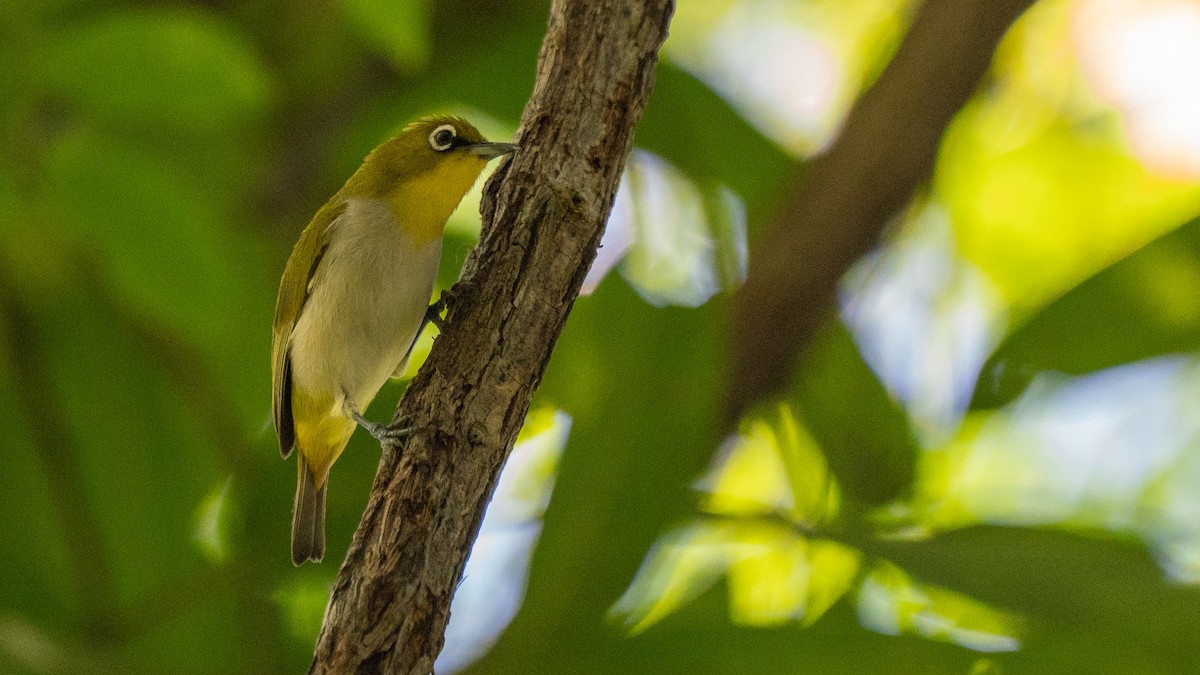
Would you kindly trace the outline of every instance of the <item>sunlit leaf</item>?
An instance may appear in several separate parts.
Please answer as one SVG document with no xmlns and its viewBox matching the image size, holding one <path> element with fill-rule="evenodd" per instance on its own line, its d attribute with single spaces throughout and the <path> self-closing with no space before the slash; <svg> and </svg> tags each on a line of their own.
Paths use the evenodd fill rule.
<svg viewBox="0 0 1200 675">
<path fill-rule="evenodd" d="M 859 591 L 859 616 L 865 626 L 883 633 L 897 635 L 909 633 L 931 639 L 952 642 L 972 650 L 985 652 L 1012 651 L 1019 648 L 1020 623 L 1016 617 L 991 608 L 964 595 L 940 588 L 915 583 L 900 569 L 886 562 L 879 562 L 864 581 Z"/>
<path fill-rule="evenodd" d="M 713 470 L 699 482 L 699 486 L 706 494 L 704 501 L 705 510 L 715 514 L 736 515 L 750 515 L 774 512 L 791 512 L 794 506 L 793 495 L 783 460 L 768 428 L 761 423 L 749 433 L 728 439 L 720 451 Z"/>
<path fill-rule="evenodd" d="M 651 550 L 628 588 L 612 608 L 612 613 L 624 618 L 633 633 L 641 632 L 688 603 L 714 584 L 725 570 L 726 560 L 725 546 L 728 533 L 719 528 L 698 524 L 678 529 L 663 536 Z"/>
<path fill-rule="evenodd" d="M 625 618 L 635 633 L 641 631 L 700 596 L 724 574 L 728 582 L 730 621 L 753 626 L 772 626 L 797 621 L 811 626 L 851 588 L 858 574 L 860 555 L 851 548 L 835 542 L 809 538 L 778 521 L 748 519 L 703 520 L 667 533 L 656 543 L 632 583 L 611 611 Z"/>
<path fill-rule="evenodd" d="M 804 616 L 804 623 L 811 626 L 851 589 L 857 580 L 861 564 L 862 556 L 860 552 L 841 543 L 818 539 L 813 539 L 808 542 L 807 562 L 810 572 L 808 595 Z"/>
<path fill-rule="evenodd" d="M 818 523 L 833 517 L 838 512 L 840 497 L 838 486 L 829 472 L 826 460 L 819 447 L 793 413 L 785 406 L 781 406 L 778 411 L 777 425 L 774 430 L 777 447 L 782 455 L 794 501 L 793 516 L 802 522 Z"/>
<path fill-rule="evenodd" d="M 505 464 L 493 495 L 488 513 L 497 526 L 505 523 L 512 525 L 539 520 L 548 505 L 561 455 L 566 445 L 571 426 L 571 417 L 562 411 L 551 408 L 539 408 L 530 412 L 516 444 Z"/>
<path fill-rule="evenodd" d="M 731 619 L 736 623 L 760 626 L 776 625 L 802 617 L 808 597 L 811 572 L 807 563 L 807 541 L 800 537 L 778 530 L 756 530 L 744 529 L 730 543 L 730 560 L 727 573 L 728 577 Z"/>
<path fill-rule="evenodd" d="M 633 235 L 621 266 L 621 273 L 647 301 L 657 306 L 672 304 L 697 307 L 719 291 L 736 289 L 745 265 L 745 229 L 744 212 L 730 191 L 720 192 L 706 203 L 702 190 L 674 167 L 658 156 L 643 151 L 634 155 L 626 167 L 628 179 L 624 185 L 629 189 L 633 209 L 629 213 L 614 210 L 614 217 L 629 216 L 630 222 L 616 224 L 616 231 L 631 230 Z M 713 226 L 707 204 L 716 209 Z M 718 245 L 726 249 L 718 253 Z"/>
<path fill-rule="evenodd" d="M 973 406 L 994 408 L 1016 398 L 1042 372 L 1082 374 L 1159 355 L 1200 349 L 1200 269 L 1200 221 L 1194 221 L 1160 238 L 1094 276 L 1038 312 L 1012 334 L 996 350 L 985 365 L 975 391 Z"/>
<path fill-rule="evenodd" d="M 701 504 L 704 511 L 721 514 L 787 513 L 799 522 L 813 524 L 821 522 L 833 516 L 838 508 L 838 489 L 833 481 L 822 453 L 788 406 L 780 405 L 773 415 L 752 418 L 745 424 L 743 433 L 727 441 L 719 456 L 714 469 L 699 485 L 706 494 Z"/>
<path fill-rule="evenodd" d="M 1081 88 L 1071 47 L 1070 3 L 1038 3 L 1001 45 L 996 85 L 963 109 L 946 134 L 934 181 L 939 198 L 947 205 L 962 253 L 996 285 L 1004 301 L 1020 319 L 1104 267 L 1193 216 L 1200 207 L 1200 187 L 1156 176 L 1126 152 L 1118 118 Z"/>
<path fill-rule="evenodd" d="M 201 551 L 213 563 L 223 563 L 230 555 L 230 546 L 228 528 L 229 511 L 234 508 L 230 501 L 230 488 L 232 484 L 232 476 L 223 483 L 219 485 L 203 499 L 196 513 L 194 539 Z"/>
<path fill-rule="evenodd" d="M 744 528 L 732 544 L 732 559 L 728 570 L 731 618 L 736 623 L 766 626 L 779 624 L 791 620 L 802 620 L 804 625 L 812 625 L 852 587 L 858 573 L 860 556 L 855 550 L 832 541 L 805 538 L 780 530 L 755 530 Z"/>
</svg>

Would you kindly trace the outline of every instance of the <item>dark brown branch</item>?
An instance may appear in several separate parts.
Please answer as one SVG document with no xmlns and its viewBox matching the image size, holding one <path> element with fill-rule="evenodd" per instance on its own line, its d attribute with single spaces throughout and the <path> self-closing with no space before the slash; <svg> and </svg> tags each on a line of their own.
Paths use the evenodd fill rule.
<svg viewBox="0 0 1200 675">
<path fill-rule="evenodd" d="M 1032 0 L 928 0 L 921 8 L 905 41 L 880 77 L 854 107 L 838 140 L 826 155 L 817 161 L 784 207 L 772 229 L 754 249 L 749 277 L 734 301 L 731 376 L 725 404 L 726 423 L 731 426 L 753 403 L 783 387 L 799 355 L 834 308 L 837 283 L 849 266 L 876 244 L 885 225 L 911 198 L 917 187 L 929 178 L 942 135 L 950 121 L 975 90 L 989 65 L 996 45 L 1015 19 L 1032 4 Z"/>
<path fill-rule="evenodd" d="M 400 404 L 395 418 L 422 431 L 385 452 L 363 517 L 335 584 L 318 641 L 312 673 L 429 673 L 442 646 L 450 602 L 502 464 L 508 455 L 601 237 L 637 123 L 652 87 L 658 48 L 666 36 L 673 0 L 555 0 L 540 56 L 535 86 L 518 131 L 519 152 L 497 171 L 485 194 L 483 239 L 469 259 L 443 334 Z"/>
</svg>

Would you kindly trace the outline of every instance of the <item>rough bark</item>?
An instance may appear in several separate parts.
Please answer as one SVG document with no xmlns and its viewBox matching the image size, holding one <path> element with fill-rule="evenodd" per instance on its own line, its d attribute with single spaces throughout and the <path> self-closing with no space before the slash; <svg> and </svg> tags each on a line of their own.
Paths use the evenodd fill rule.
<svg viewBox="0 0 1200 675">
<path fill-rule="evenodd" d="M 837 282 L 851 265 L 874 246 L 888 221 L 910 200 L 915 190 L 929 178 L 944 131 L 956 112 L 965 104 L 985 74 L 998 41 L 1033 0 L 927 0 L 920 9 L 909 34 L 881 76 L 854 107 L 840 136 L 827 154 L 815 162 L 788 199 L 771 229 L 753 250 L 748 280 L 734 300 L 731 370 L 725 405 L 726 424 L 730 426 L 757 401 L 779 390 L 786 383 L 800 354 L 835 306 Z"/>
<path fill-rule="evenodd" d="M 385 450 L 366 510 L 335 583 L 318 642 L 311 673 L 429 673 L 442 646 L 451 600 L 501 467 L 511 449 L 554 346 L 597 249 L 637 124 L 652 87 L 658 49 L 666 36 L 673 0 L 554 0 L 533 91 L 515 139 L 521 149 L 498 170 L 485 191 L 482 240 L 468 260 L 443 332 L 397 409 L 396 420 L 421 431 Z"/>
</svg>

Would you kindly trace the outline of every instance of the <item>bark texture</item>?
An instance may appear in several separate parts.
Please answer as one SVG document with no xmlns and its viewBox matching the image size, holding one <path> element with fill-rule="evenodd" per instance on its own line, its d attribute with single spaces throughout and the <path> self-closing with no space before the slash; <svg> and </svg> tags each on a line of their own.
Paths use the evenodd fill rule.
<svg viewBox="0 0 1200 675">
<path fill-rule="evenodd" d="M 674 0 L 554 0 L 534 87 L 516 136 L 521 150 L 499 167 L 485 192 L 482 241 L 468 259 L 443 332 L 397 409 L 396 420 L 421 431 L 385 450 L 365 513 L 335 583 L 310 672 L 319 673 L 429 673 L 442 646 L 451 601 L 501 467 L 511 449 L 547 363 L 599 244 L 637 124 L 652 87 L 658 50 L 666 35 Z"/>
<path fill-rule="evenodd" d="M 881 76 L 854 106 L 839 137 L 827 154 L 815 162 L 785 204 L 776 222 L 752 252 L 749 277 L 734 300 L 731 370 L 725 405 L 726 424 L 730 426 L 757 401 L 777 391 L 789 380 L 798 356 L 835 307 L 837 283 L 848 267 L 875 245 L 886 224 L 930 176 L 942 136 L 951 119 L 975 91 L 990 64 L 996 45 L 1012 23 L 1032 4 L 1032 0 L 927 0 L 920 8 L 910 32 Z"/>
</svg>

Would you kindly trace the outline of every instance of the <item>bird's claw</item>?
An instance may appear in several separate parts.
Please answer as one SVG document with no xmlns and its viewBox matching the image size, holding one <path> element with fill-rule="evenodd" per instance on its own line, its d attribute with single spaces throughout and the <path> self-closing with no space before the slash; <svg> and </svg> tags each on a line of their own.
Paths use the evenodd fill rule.
<svg viewBox="0 0 1200 675">
<path fill-rule="evenodd" d="M 455 286 L 449 289 L 445 289 L 440 293 L 439 298 L 428 307 L 425 316 L 425 321 L 433 324 L 438 328 L 439 332 L 445 332 L 445 321 L 441 316 L 442 312 L 446 310 L 456 302 L 464 291 L 461 287 L 467 287 L 469 282 L 460 281 Z"/>
<path fill-rule="evenodd" d="M 438 328 L 439 332 L 445 332 L 445 323 L 440 313 L 446 308 L 446 303 L 444 292 L 442 297 L 428 307 L 425 316 L 425 321 L 434 325 Z"/>
<path fill-rule="evenodd" d="M 412 434 L 414 429 L 410 427 L 402 427 L 394 424 L 390 425 L 379 424 L 366 419 L 359 413 L 353 411 L 352 416 L 354 420 L 380 443 L 384 443 L 395 442 Z"/>
</svg>

